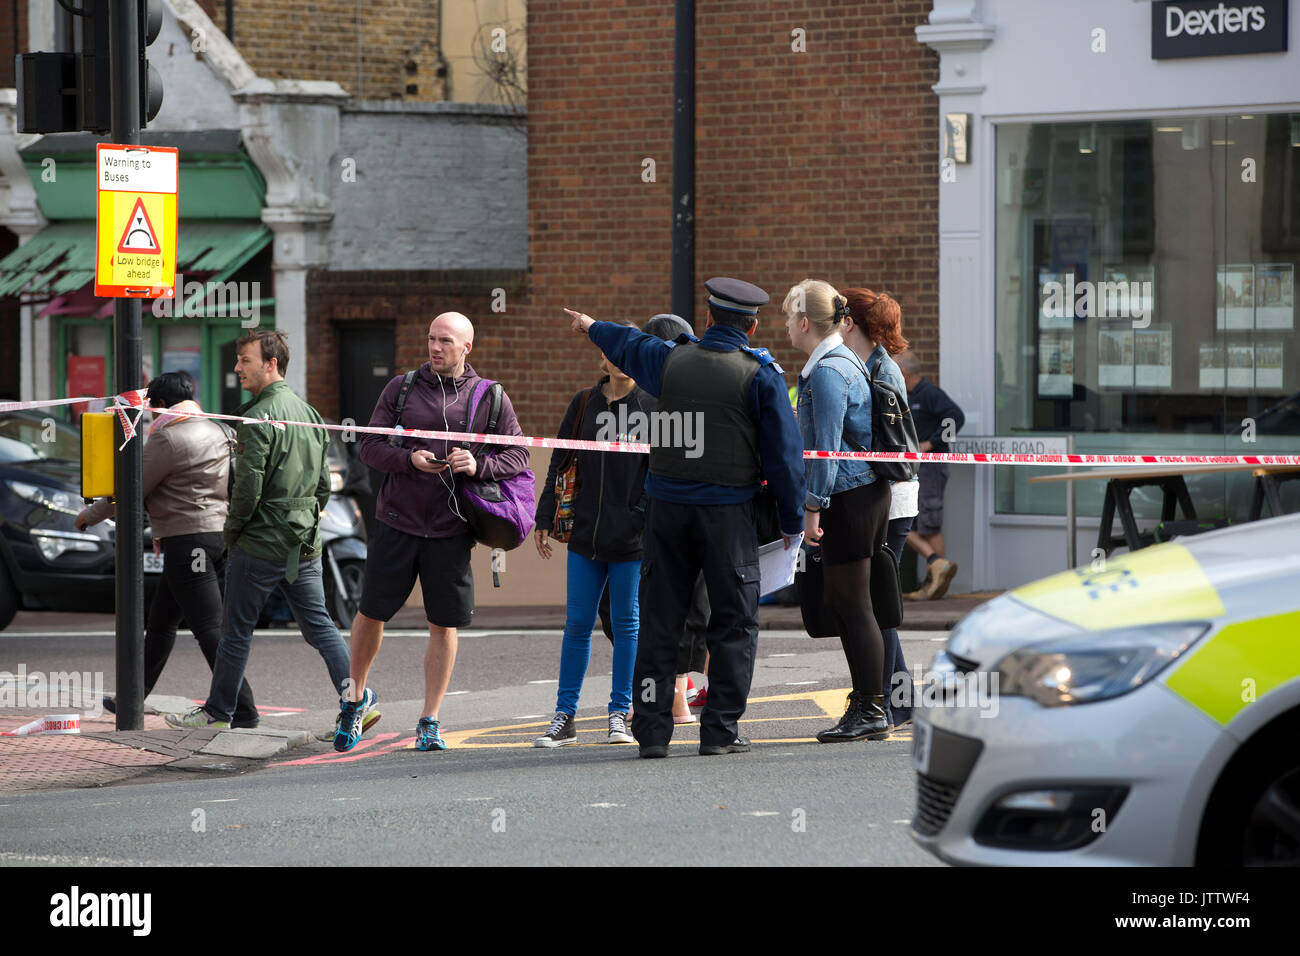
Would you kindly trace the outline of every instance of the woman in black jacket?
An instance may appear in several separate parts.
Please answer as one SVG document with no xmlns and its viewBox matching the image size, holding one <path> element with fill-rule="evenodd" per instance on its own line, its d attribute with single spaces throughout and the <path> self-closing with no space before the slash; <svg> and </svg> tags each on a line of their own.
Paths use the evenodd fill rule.
<svg viewBox="0 0 1300 956">
<path fill-rule="evenodd" d="M 555 526 L 555 476 L 569 465 L 569 456 L 576 454 L 578 477 L 571 535 L 568 542 L 566 623 L 562 645 L 556 713 L 547 732 L 535 741 L 535 746 L 551 748 L 577 743 L 574 718 L 590 655 L 591 636 L 601 595 L 608 580 L 614 636 L 612 688 L 608 710 L 608 742 L 635 742 L 627 727 L 639 623 L 638 593 L 645 505 L 643 488 L 649 459 L 641 454 L 576 451 L 554 450 L 536 515 L 535 545 L 543 558 L 551 558 L 550 533 Z M 656 401 L 602 356 L 601 370 L 607 374 L 594 388 L 579 390 L 570 403 L 556 437 L 590 440 L 644 440 L 625 431 L 655 409 Z"/>
</svg>

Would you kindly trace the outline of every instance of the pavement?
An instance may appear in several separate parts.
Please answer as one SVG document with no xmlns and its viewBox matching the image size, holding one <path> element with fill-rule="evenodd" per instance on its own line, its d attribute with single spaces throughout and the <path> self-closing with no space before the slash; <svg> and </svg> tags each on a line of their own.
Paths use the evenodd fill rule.
<svg viewBox="0 0 1300 956">
<path fill-rule="evenodd" d="M 180 697 L 148 697 L 142 731 L 116 731 L 116 717 L 106 712 L 91 716 L 98 708 L 94 700 L 82 699 L 81 734 L 45 734 L 30 736 L 0 737 L 0 794 L 24 791 L 95 787 L 117 783 L 158 770 L 238 772 L 307 743 L 313 738 L 309 731 L 284 728 L 264 728 L 233 730 L 175 730 L 166 726 L 162 713 L 187 711 L 195 703 Z M 11 731 L 42 715 L 70 711 L 66 708 L 29 708 L 26 714 L 0 716 L 0 732 Z"/>
<path fill-rule="evenodd" d="M 986 592 L 945 596 L 941 600 L 923 602 L 905 601 L 902 629 L 950 631 L 959 620 L 972 610 L 1001 592 Z M 562 630 L 565 623 L 565 610 L 563 606 L 545 606 L 476 607 L 472 627 L 476 629 L 497 630 Z M 759 609 L 759 626 L 761 630 L 800 630 L 803 626 L 799 606 L 761 605 Z M 417 603 L 403 608 L 389 623 L 389 628 L 421 628 L 427 626 L 422 606 Z"/>
<path fill-rule="evenodd" d="M 142 731 L 117 731 L 113 714 L 91 715 L 99 709 L 97 700 L 82 699 L 81 733 L 10 737 L 0 736 L 0 794 L 26 791 L 100 787 L 139 778 L 156 779 L 161 775 L 203 772 L 236 773 L 265 765 L 268 760 L 310 743 L 316 737 L 310 730 L 282 727 L 235 730 L 174 730 L 167 727 L 161 714 L 183 712 L 199 702 L 180 697 L 150 696 Z M 475 614 L 474 629 L 493 631 L 560 630 L 564 625 L 564 608 L 552 606 L 480 608 Z M 993 594 L 967 594 L 947 597 L 934 602 L 906 602 L 904 627 L 909 630 L 945 631 Z M 761 605 L 758 619 L 762 630 L 802 630 L 798 606 Z M 25 708 L 22 714 L 0 714 L 0 732 L 11 731 L 40 716 L 70 710 L 67 706 L 49 709 Z M 390 623 L 390 628 L 422 628 L 425 624 L 422 607 L 405 607 Z M 113 618 L 100 615 L 60 615 L 59 625 L 102 626 Z M 56 623 L 46 615 L 23 614 L 22 630 Z"/>
</svg>

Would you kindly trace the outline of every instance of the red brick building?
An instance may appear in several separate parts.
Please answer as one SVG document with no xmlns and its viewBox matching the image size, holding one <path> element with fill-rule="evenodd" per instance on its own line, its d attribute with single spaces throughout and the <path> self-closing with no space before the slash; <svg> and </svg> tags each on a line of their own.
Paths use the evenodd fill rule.
<svg viewBox="0 0 1300 956">
<path fill-rule="evenodd" d="M 756 343 L 773 348 L 792 383 L 800 364 L 785 338 L 778 304 L 789 286 L 808 276 L 889 291 L 902 305 L 905 329 L 932 378 L 937 370 L 938 204 L 937 56 L 914 36 L 932 8 L 926 0 L 881 0 L 871 3 L 764 3 L 712 0 L 697 7 L 696 275 L 700 285 L 709 275 L 734 274 L 763 286 L 776 301 L 764 313 Z M 481 373 L 506 382 L 526 433 L 552 434 L 574 389 L 594 379 L 598 359 L 585 342 L 567 331 L 561 307 L 581 308 L 598 318 L 644 319 L 670 307 L 673 5 L 642 0 L 603 4 L 532 0 L 528 7 L 528 270 L 526 274 L 419 273 L 312 276 L 308 284 L 312 366 L 309 397 L 326 415 L 335 410 L 333 324 L 379 318 L 397 322 L 397 365 L 407 368 L 423 360 L 426 325 L 439 311 L 462 309 L 477 322 L 474 363 Z M 506 288 L 506 312 L 491 311 L 492 289 Z"/>
</svg>

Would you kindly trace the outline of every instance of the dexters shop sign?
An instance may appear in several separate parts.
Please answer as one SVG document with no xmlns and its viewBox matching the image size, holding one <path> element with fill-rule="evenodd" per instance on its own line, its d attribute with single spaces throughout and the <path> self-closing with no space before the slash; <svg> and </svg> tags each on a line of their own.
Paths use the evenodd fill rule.
<svg viewBox="0 0 1300 956">
<path fill-rule="evenodd" d="M 1289 0 L 1157 0 L 1152 3 L 1152 59 L 1238 55 L 1287 51 Z"/>
</svg>

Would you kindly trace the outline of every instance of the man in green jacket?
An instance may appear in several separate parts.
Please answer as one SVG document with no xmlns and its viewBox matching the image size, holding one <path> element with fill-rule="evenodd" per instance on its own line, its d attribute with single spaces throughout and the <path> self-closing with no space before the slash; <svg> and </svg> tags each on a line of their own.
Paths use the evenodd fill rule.
<svg viewBox="0 0 1300 956">
<path fill-rule="evenodd" d="M 342 695 L 350 670 L 349 650 L 326 610 L 323 590 L 319 521 L 331 494 L 327 459 L 328 433 L 322 429 L 280 424 L 285 421 L 322 423 L 320 415 L 291 391 L 283 377 L 290 357 L 284 335 L 277 331 L 254 331 L 238 339 L 235 371 L 243 388 L 255 396 L 237 414 L 266 422 L 240 424 L 235 475 L 223 537 L 228 550 L 227 579 L 221 636 L 207 702 L 184 715 L 166 718 L 171 727 L 228 727 L 249 656 L 252 633 L 267 598 L 276 587 L 282 587 L 306 641 L 322 655 L 337 693 Z"/>
</svg>

